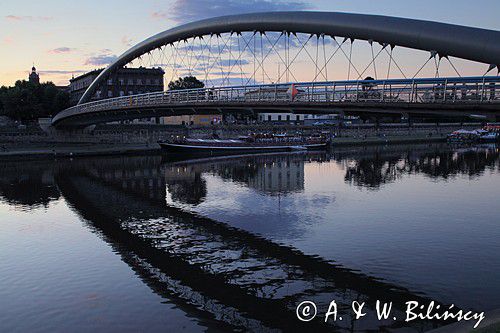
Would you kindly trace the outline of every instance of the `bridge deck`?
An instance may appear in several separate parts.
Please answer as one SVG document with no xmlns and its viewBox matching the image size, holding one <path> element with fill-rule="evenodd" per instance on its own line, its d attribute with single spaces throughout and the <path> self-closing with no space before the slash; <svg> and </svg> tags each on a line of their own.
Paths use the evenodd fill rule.
<svg viewBox="0 0 500 333">
<path fill-rule="evenodd" d="M 223 109 L 228 110 L 249 109 L 258 110 L 281 111 L 285 110 L 297 113 L 322 113 L 336 111 L 371 112 L 405 112 L 410 111 L 422 113 L 465 114 L 469 113 L 498 114 L 500 110 L 500 76 L 484 77 L 440 78 L 385 80 L 315 82 L 225 87 L 179 90 L 160 92 L 106 99 L 77 105 L 61 112 L 53 119 L 52 124 L 56 126 L 88 125 L 113 120 L 170 115 L 192 114 L 198 111 L 211 112 L 219 112 Z"/>
</svg>

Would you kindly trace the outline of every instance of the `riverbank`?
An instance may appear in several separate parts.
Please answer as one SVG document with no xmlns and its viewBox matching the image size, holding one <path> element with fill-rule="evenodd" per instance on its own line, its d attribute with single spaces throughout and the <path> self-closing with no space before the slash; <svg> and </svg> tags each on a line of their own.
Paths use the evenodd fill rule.
<svg viewBox="0 0 500 333">
<path fill-rule="evenodd" d="M 346 137 L 337 137 L 332 140 L 332 147 L 340 146 L 344 146 L 369 145 L 390 144 L 413 143 L 440 142 L 446 142 L 446 136 L 431 136 L 424 134 L 415 134 L 417 135 L 393 136 L 387 136 L 383 135 L 377 136 Z"/>
<path fill-rule="evenodd" d="M 441 142 L 445 142 L 447 134 L 459 129 L 477 129 L 480 124 L 462 124 L 442 123 L 440 124 L 413 124 L 413 126 L 403 126 L 403 124 L 383 124 L 377 128 L 370 124 L 345 126 L 341 128 L 334 126 L 329 126 L 275 125 L 271 126 L 263 124 L 222 126 L 191 128 L 156 125 L 101 125 L 92 131 L 60 132 L 50 134 L 46 133 L 35 133 L 19 131 L 10 132 L 0 131 L 0 159 L 10 158 L 15 159 L 66 157 L 110 155 L 119 155 L 143 153 L 160 153 L 160 148 L 155 142 L 173 137 L 184 136 L 198 138 L 205 138 L 217 135 L 224 140 L 257 132 L 288 133 L 300 132 L 306 135 L 319 132 L 328 133 L 334 137 L 332 147 L 349 146 Z"/>
<path fill-rule="evenodd" d="M 115 155 L 125 155 L 141 153 L 142 154 L 155 153 L 159 152 L 160 148 L 157 144 L 90 144 L 76 143 L 72 144 L 68 143 L 64 144 L 14 144 L 0 144 L 0 159 L 27 159 L 50 158 L 66 158 L 88 156 Z"/>
<path fill-rule="evenodd" d="M 152 154 L 161 152 L 160 146 L 155 143 L 136 143 L 132 144 L 116 143 L 22 143 L 4 143 L 0 145 L 0 159 L 26 159 L 49 158 L 67 158 L 87 156 L 115 155 L 144 154 Z M 411 136 L 374 136 L 352 137 L 344 137 L 334 138 L 332 142 L 332 147 L 364 145 L 379 145 L 409 143 L 421 143 L 445 141 L 445 137 L 422 135 L 415 135 Z"/>
</svg>

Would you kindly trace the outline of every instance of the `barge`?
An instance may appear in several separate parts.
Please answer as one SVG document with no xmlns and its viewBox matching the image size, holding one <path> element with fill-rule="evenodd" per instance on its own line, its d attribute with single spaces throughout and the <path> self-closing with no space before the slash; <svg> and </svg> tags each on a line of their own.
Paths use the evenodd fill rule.
<svg viewBox="0 0 500 333">
<path fill-rule="evenodd" d="M 239 154 L 252 153 L 275 152 L 319 150 L 325 150 L 330 142 L 326 138 L 321 136 L 301 137 L 277 134 L 279 135 L 254 135 L 246 137 L 240 137 L 236 139 L 202 139 L 184 138 L 157 142 L 164 151 L 172 153 L 197 153 L 220 154 Z"/>
</svg>

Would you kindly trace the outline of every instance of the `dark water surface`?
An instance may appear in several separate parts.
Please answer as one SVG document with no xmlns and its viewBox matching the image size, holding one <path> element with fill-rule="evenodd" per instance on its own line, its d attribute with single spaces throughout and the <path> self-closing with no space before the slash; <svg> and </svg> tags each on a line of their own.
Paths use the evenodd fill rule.
<svg viewBox="0 0 500 333">
<path fill-rule="evenodd" d="M 486 311 L 500 308 L 500 167 L 498 146 L 450 147 L 444 144 L 418 145 L 339 148 L 328 153 L 267 155 L 186 160 L 155 156 L 107 157 L 52 161 L 0 161 L 0 331 L 82 332 L 87 331 L 249 331 L 286 330 L 368 331 L 409 326 L 417 332 L 437 326 L 432 322 L 405 323 L 401 321 L 377 321 L 370 315 L 364 320 L 352 321 L 346 310 L 344 321 L 325 327 L 320 318 L 309 323 L 301 323 L 296 319 L 295 308 L 302 300 L 313 300 L 323 312 L 333 298 L 345 311 L 354 299 L 373 305 L 377 299 L 395 301 L 395 314 L 402 319 L 403 303 L 408 300 L 434 301 L 476 311 Z"/>
</svg>

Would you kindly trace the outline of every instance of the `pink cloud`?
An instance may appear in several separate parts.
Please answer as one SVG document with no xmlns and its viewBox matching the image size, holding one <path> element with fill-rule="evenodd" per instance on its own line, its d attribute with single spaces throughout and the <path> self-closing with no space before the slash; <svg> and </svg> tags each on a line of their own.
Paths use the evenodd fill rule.
<svg viewBox="0 0 500 333">
<path fill-rule="evenodd" d="M 10 37 L 5 37 L 3 40 L 5 44 L 11 44 L 15 41 Z"/>
<path fill-rule="evenodd" d="M 22 16 L 12 15 L 8 15 L 4 17 L 10 21 L 46 21 L 54 19 L 52 18 L 54 17 L 40 16 Z"/>
<path fill-rule="evenodd" d="M 62 54 L 71 52 L 75 50 L 75 49 L 67 47 L 60 47 L 48 51 L 48 53 L 53 54 Z"/>
<path fill-rule="evenodd" d="M 155 19 L 164 19 L 168 18 L 168 15 L 166 13 L 158 11 L 151 13 L 151 17 Z"/>
<path fill-rule="evenodd" d="M 38 71 L 39 74 L 50 75 L 59 75 L 78 74 L 85 73 L 85 71 L 83 70 L 42 70 Z"/>
<path fill-rule="evenodd" d="M 108 65 L 114 62 L 117 58 L 117 56 L 112 54 L 106 53 L 104 54 L 100 54 L 92 56 L 86 59 L 86 60 L 83 65 L 89 66 L 87 65 L 100 66 Z"/>
</svg>

